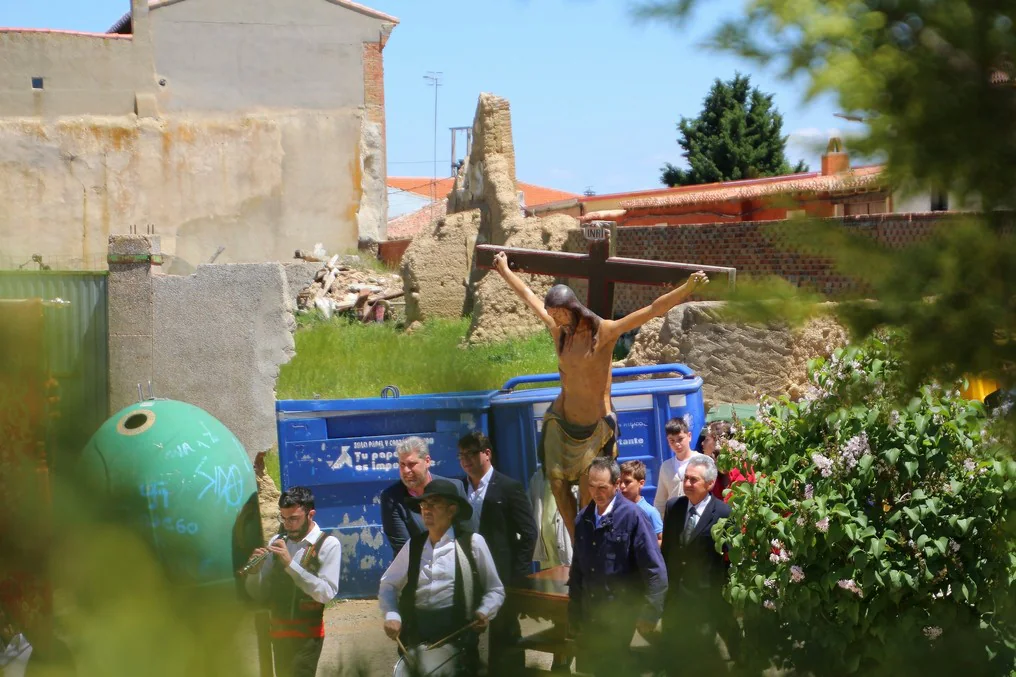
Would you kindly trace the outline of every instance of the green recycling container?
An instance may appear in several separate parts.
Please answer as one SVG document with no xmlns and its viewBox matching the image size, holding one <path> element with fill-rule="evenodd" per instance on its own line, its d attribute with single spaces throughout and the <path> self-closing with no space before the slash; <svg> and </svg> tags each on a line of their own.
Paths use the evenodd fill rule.
<svg viewBox="0 0 1016 677">
<path fill-rule="evenodd" d="M 152 546 L 171 581 L 184 585 L 236 584 L 236 575 L 254 548 L 263 544 L 254 471 L 243 445 L 221 422 L 207 412 L 188 403 L 165 399 L 150 399 L 126 407 L 105 422 L 87 444 L 80 460 L 93 491 L 104 492 L 115 519 L 137 533 Z"/>
</svg>

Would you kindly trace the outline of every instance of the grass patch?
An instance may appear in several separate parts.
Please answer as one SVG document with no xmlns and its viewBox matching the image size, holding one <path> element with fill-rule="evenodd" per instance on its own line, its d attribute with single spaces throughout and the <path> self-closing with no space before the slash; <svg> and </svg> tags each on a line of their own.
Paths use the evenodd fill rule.
<svg viewBox="0 0 1016 677">
<path fill-rule="evenodd" d="M 281 489 L 282 485 L 281 481 L 280 460 L 278 448 L 274 447 L 265 453 L 264 460 L 265 471 L 272 479 L 277 487 Z"/>
<path fill-rule="evenodd" d="M 549 333 L 543 332 L 532 337 L 484 346 L 460 347 L 469 326 L 469 319 L 428 321 L 419 331 L 408 334 L 389 324 L 362 324 L 343 318 L 335 318 L 330 321 L 301 319 L 295 338 L 297 356 L 281 368 L 277 386 L 277 399 L 347 398 L 376 397 L 386 385 L 395 385 L 403 395 L 497 389 L 509 378 L 524 374 L 556 372 L 557 360 Z"/>
</svg>

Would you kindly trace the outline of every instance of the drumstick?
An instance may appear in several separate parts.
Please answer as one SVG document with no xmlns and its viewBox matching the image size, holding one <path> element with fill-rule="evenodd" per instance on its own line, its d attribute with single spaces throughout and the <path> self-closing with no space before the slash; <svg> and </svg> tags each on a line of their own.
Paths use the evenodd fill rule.
<svg viewBox="0 0 1016 677">
<path fill-rule="evenodd" d="M 409 667 L 411 672 L 416 672 L 416 668 L 414 664 L 409 655 L 409 653 L 403 644 L 397 635 L 395 639 L 398 646 L 403 655 L 404 659 Z"/>
<path fill-rule="evenodd" d="M 428 646 L 427 645 L 427 650 L 435 649 L 445 644 L 459 635 L 475 626 L 478 621 L 472 621 L 444 638 Z"/>
</svg>

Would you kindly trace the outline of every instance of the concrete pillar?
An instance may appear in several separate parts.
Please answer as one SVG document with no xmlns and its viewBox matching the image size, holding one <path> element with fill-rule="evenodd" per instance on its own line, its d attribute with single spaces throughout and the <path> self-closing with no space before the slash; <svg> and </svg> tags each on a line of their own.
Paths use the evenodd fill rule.
<svg viewBox="0 0 1016 677">
<path fill-rule="evenodd" d="M 143 384 L 147 396 L 147 383 L 153 379 L 154 331 L 154 314 L 152 277 L 161 263 L 161 245 L 159 236 L 111 235 L 108 242 L 108 263 L 109 273 L 107 290 L 109 333 L 109 405 L 111 414 L 138 400 L 137 384 Z"/>
</svg>

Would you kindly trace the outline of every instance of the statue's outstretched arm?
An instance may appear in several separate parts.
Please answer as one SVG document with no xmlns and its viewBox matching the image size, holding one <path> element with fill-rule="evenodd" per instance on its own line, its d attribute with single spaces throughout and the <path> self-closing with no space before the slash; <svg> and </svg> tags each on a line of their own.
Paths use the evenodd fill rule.
<svg viewBox="0 0 1016 677">
<path fill-rule="evenodd" d="M 542 300 L 509 268 L 507 255 L 503 252 L 498 252 L 494 257 L 494 267 L 509 286 L 539 318 L 549 329 L 553 330 L 557 328 L 557 324 L 547 312 Z"/>
<path fill-rule="evenodd" d="M 671 309 L 686 300 L 695 290 L 708 283 L 708 278 L 704 272 L 699 271 L 692 274 L 684 284 L 660 296 L 649 305 L 633 312 L 618 320 L 609 323 L 604 329 L 608 330 L 613 339 L 627 332 L 640 327 L 652 318 L 663 316 Z"/>
</svg>

